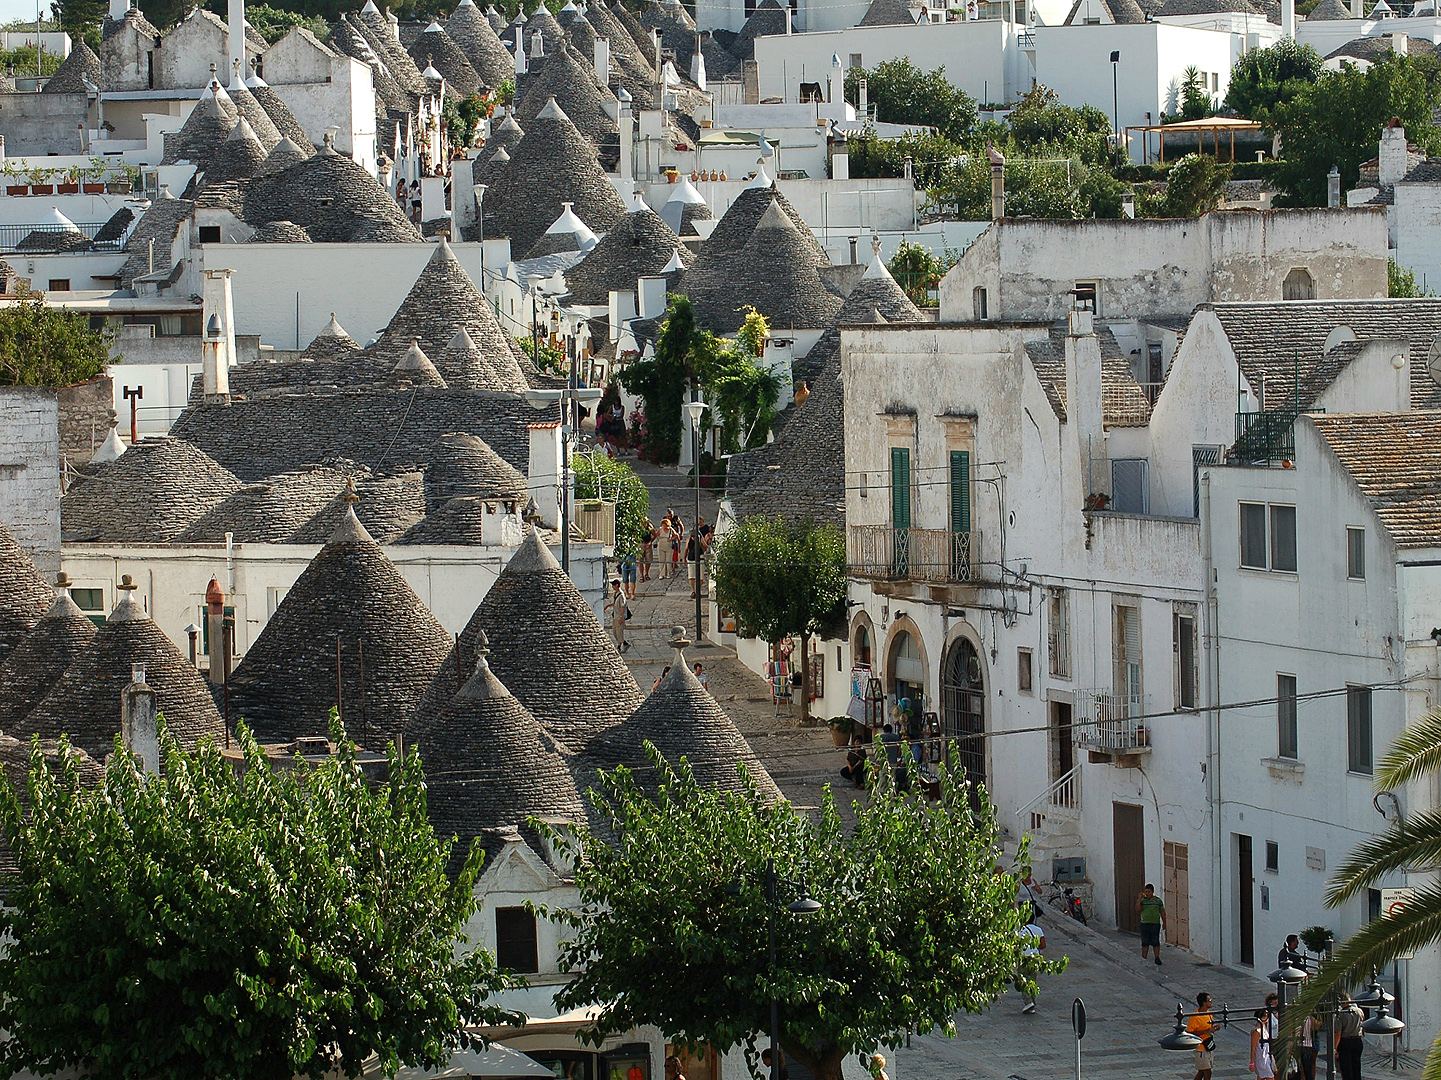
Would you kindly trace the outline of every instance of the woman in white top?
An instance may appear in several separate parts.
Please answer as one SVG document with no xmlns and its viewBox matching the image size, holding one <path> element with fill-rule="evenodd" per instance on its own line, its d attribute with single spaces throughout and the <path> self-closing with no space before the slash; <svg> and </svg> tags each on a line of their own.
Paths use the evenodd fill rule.
<svg viewBox="0 0 1441 1080">
<path fill-rule="evenodd" d="M 1256 1023 L 1252 1033 L 1251 1042 L 1252 1052 L 1249 1067 L 1254 1073 L 1258 1080 L 1274 1080 L 1276 1073 L 1273 1051 L 1278 1029 L 1275 1013 L 1276 995 L 1272 994 L 1266 997 L 1267 1008 L 1256 1012 Z"/>
<path fill-rule="evenodd" d="M 1315 1080 L 1315 1066 L 1317 1058 L 1316 1034 L 1322 1028 L 1315 1016 L 1308 1016 L 1303 1023 L 1299 1053 L 1299 1062 L 1304 1080 Z"/>
</svg>

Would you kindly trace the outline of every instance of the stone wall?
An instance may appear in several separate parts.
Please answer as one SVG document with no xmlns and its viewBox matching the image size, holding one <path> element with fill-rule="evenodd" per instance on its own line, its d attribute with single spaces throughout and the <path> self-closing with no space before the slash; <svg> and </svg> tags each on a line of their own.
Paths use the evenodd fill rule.
<svg viewBox="0 0 1441 1080">
<path fill-rule="evenodd" d="M 0 519 L 30 554 L 43 574 L 54 574 L 60 567 L 60 474 L 57 393 L 52 389 L 25 387 L 0 387 Z"/>
<path fill-rule="evenodd" d="M 6 155 L 11 158 L 80 154 L 89 148 L 81 144 L 82 128 L 90 129 L 90 106 L 85 94 L 69 94 L 13 93 L 0 97 L 0 135 L 4 135 Z"/>
<path fill-rule="evenodd" d="M 60 455 L 69 466 L 78 468 L 89 461 L 94 451 L 105 440 L 116 417 L 113 407 L 113 384 L 110 376 L 101 374 L 83 383 L 58 390 L 58 441 Z"/>
</svg>

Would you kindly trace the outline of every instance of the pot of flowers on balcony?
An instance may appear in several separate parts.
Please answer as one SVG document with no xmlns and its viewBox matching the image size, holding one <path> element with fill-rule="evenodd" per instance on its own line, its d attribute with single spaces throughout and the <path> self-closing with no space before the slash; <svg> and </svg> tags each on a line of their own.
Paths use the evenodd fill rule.
<svg viewBox="0 0 1441 1080">
<path fill-rule="evenodd" d="M 827 725 L 831 732 L 835 747 L 845 747 L 850 741 L 854 727 L 853 718 L 843 715 L 828 718 Z"/>
<path fill-rule="evenodd" d="M 58 194 L 74 194 L 80 192 L 80 168 L 72 167 L 63 172 L 56 189 Z"/>
<path fill-rule="evenodd" d="M 81 171 L 82 183 L 82 191 L 87 194 L 100 194 L 105 192 L 104 177 L 108 167 L 104 159 L 99 157 L 91 157 L 89 167 Z"/>
<path fill-rule="evenodd" d="M 106 183 L 106 191 L 111 194 L 129 194 L 140 178 L 139 169 L 133 166 L 123 164 L 119 167 L 123 171 L 123 175 L 112 175 L 111 179 Z"/>
<path fill-rule="evenodd" d="M 26 174 L 26 166 L 23 160 L 6 159 L 0 168 L 0 172 L 10 181 L 16 181 Z M 5 191 L 8 195 L 17 196 L 27 195 L 29 191 L 29 184 L 7 183 Z"/>
<path fill-rule="evenodd" d="M 32 195 L 49 195 L 54 193 L 54 186 L 53 181 L 60 170 L 52 168 L 39 168 L 31 170 L 30 174 Z"/>
<path fill-rule="evenodd" d="M 1109 506 L 1111 499 L 1108 493 L 1102 492 L 1087 494 L 1083 507 L 1084 512 L 1092 512 L 1105 511 Z"/>
</svg>

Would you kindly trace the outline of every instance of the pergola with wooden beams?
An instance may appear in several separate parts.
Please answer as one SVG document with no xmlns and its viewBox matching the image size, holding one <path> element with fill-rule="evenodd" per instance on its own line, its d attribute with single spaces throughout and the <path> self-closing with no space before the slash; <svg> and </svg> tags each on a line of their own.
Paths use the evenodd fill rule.
<svg viewBox="0 0 1441 1080">
<path fill-rule="evenodd" d="M 1148 125 L 1128 126 L 1125 130 L 1128 143 L 1132 132 L 1159 133 L 1159 150 L 1158 163 L 1165 164 L 1165 139 L 1167 134 L 1181 133 L 1196 136 L 1198 149 L 1203 149 L 1205 133 L 1212 134 L 1216 159 L 1220 158 L 1220 139 L 1223 134 L 1229 135 L 1230 161 L 1235 162 L 1235 138 L 1237 133 L 1259 133 L 1263 125 L 1258 121 L 1235 118 L 1211 117 L 1163 125 Z M 1143 141 L 1143 164 L 1147 157 L 1149 149 L 1149 139 Z"/>
</svg>

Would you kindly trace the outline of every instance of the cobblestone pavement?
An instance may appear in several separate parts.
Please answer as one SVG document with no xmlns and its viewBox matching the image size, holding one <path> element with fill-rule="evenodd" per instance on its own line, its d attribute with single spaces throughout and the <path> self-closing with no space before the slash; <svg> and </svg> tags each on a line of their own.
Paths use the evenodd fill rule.
<svg viewBox="0 0 1441 1080">
<path fill-rule="evenodd" d="M 1043 977 L 1037 1012 L 1021 1015 L 1022 999 L 1010 992 L 983 1014 L 958 1016 L 955 1039 L 932 1034 L 913 1038 L 910 1045 L 888 1053 L 890 1080 L 1051 1080 L 1075 1075 L 1075 1043 L 1070 1023 L 1071 1000 L 1082 996 L 1088 1011 L 1088 1032 L 1082 1043 L 1082 1075 L 1130 1080 L 1194 1077 L 1192 1055 L 1164 1052 L 1155 1041 L 1172 1029 L 1176 1002 L 1194 1003 L 1195 993 L 1205 988 L 1216 1002 L 1252 1008 L 1260 1005 L 1271 986 L 1252 975 L 1208 963 L 1178 949 L 1167 948 L 1162 967 L 1139 957 L 1138 937 L 1084 926 L 1051 909 L 1044 918 L 1049 955 L 1070 958 L 1065 973 Z M 705 641 L 686 650 L 690 661 L 703 663 L 712 693 L 745 736 L 786 795 L 799 807 L 817 806 L 825 783 L 834 783 L 845 812 L 854 794 L 837 773 L 843 762 L 825 726 L 801 727 L 793 716 L 777 715 L 766 682 L 739 662 L 731 649 Z M 667 643 L 676 624 L 694 636 L 695 610 L 683 570 L 678 576 L 641 584 L 631 605 L 634 617 L 626 632 L 633 645 L 625 657 L 643 688 L 648 689 L 675 655 Z M 694 514 L 694 494 L 674 472 L 641 463 L 637 467 L 652 492 L 652 521 L 674 505 L 689 526 Z M 1249 1024 L 1236 1024 L 1219 1034 L 1214 1080 L 1248 1078 Z M 1393 1072 L 1381 1062 L 1377 1040 L 1369 1040 L 1364 1074 L 1371 1080 L 1413 1080 L 1420 1070 Z M 714 523 L 715 501 L 703 497 L 701 514 Z"/>
</svg>

